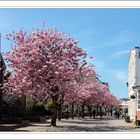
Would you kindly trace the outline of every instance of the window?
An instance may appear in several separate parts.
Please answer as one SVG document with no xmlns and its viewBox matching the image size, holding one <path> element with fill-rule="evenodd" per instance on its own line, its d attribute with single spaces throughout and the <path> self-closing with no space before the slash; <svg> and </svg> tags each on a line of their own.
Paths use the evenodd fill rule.
<svg viewBox="0 0 140 140">
<path fill-rule="evenodd" d="M 138 57 L 139 59 L 140 57 L 140 51 Z"/>
<path fill-rule="evenodd" d="M 138 96 L 138 102 L 137 100 L 138 105 L 138 109 L 140 109 L 140 90 L 139 89 L 138 94 L 137 98 Z"/>
</svg>

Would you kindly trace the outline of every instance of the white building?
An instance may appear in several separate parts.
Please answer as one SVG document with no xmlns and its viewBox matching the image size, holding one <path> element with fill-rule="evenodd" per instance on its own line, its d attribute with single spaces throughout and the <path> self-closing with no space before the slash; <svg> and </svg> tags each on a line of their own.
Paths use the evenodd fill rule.
<svg viewBox="0 0 140 140">
<path fill-rule="evenodd" d="M 128 100 L 129 98 L 128 105 L 128 115 L 130 116 L 130 120 L 132 121 L 136 119 L 136 117 L 140 119 L 140 96 L 138 96 L 138 91 L 140 87 L 140 48 L 138 47 L 133 48 L 135 49 L 131 49 L 130 54 L 128 68 Z"/>
</svg>

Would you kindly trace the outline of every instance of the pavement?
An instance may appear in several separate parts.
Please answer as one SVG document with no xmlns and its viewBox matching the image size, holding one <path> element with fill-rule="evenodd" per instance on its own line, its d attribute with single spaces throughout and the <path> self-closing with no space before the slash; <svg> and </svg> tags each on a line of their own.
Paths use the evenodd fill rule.
<svg viewBox="0 0 140 140">
<path fill-rule="evenodd" d="M 25 127 L 30 123 L 28 121 L 24 121 L 20 123 L 16 123 L 8 124 L 10 123 L 2 124 L 0 122 L 0 131 L 13 131 L 15 129 L 23 127 Z"/>
<path fill-rule="evenodd" d="M 98 119 L 88 118 L 83 118 L 85 119 L 77 118 L 73 119 L 75 120 L 69 119 L 62 119 L 61 121 L 57 121 L 57 126 L 55 127 L 51 127 L 50 124 L 50 120 L 48 120 L 44 123 L 30 123 L 28 126 L 24 127 L 17 128 L 11 131 L 28 132 L 140 132 L 140 128 L 136 128 L 132 123 L 127 123 L 122 119 L 118 120 L 112 117 L 109 118 L 105 118 L 101 119 L 97 118 Z"/>
</svg>

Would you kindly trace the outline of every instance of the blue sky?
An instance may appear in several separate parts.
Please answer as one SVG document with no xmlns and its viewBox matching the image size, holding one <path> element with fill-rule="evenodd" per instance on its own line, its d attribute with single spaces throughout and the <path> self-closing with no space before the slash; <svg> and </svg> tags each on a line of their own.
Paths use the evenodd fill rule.
<svg viewBox="0 0 140 140">
<path fill-rule="evenodd" d="M 44 20 L 47 22 L 46 27 L 49 28 L 55 28 L 59 31 L 70 34 L 75 39 L 79 40 L 79 47 L 80 47 L 87 51 L 88 55 L 94 57 L 92 62 L 95 66 L 96 71 L 102 81 L 109 83 L 111 92 L 119 98 L 127 97 L 127 89 L 126 84 L 127 80 L 128 62 L 130 49 L 136 46 L 140 46 L 140 9 L 129 9 L 125 8 L 123 9 L 119 8 L 114 9 L 114 8 L 107 9 L 109 8 L 101 9 L 96 8 L 86 9 L 87 8 L 81 9 L 80 8 L 74 9 L 65 9 L 67 8 L 59 9 L 50 9 L 52 8 L 44 9 L 21 9 L 15 8 L 17 9 L 0 9 L 0 31 L 2 34 L 2 36 L 13 31 L 16 31 L 22 27 L 26 30 L 30 32 L 34 28 L 41 28 Z M 2 37 L 2 51 L 10 51 L 10 42 Z"/>
</svg>

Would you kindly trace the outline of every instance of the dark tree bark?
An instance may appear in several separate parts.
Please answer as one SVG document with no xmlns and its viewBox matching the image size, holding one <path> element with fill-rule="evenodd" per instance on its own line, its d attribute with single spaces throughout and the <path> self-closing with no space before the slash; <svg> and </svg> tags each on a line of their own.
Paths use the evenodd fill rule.
<svg viewBox="0 0 140 140">
<path fill-rule="evenodd" d="M 107 107 L 105 107 L 105 111 L 107 114 Z"/>
<path fill-rule="evenodd" d="M 58 106 L 58 120 L 61 121 L 62 117 L 62 105 L 60 103 Z"/>
<path fill-rule="evenodd" d="M 82 104 L 82 118 L 84 118 L 84 104 Z"/>
<path fill-rule="evenodd" d="M 53 109 L 51 121 L 51 126 L 56 126 L 57 112 L 57 97 L 55 96 L 52 97 Z"/>
<path fill-rule="evenodd" d="M 68 104 L 66 107 L 66 119 L 70 118 L 69 117 Z"/>
<path fill-rule="evenodd" d="M 101 106 L 99 107 L 100 111 L 100 119 L 102 119 L 102 107 Z"/>
<path fill-rule="evenodd" d="M 113 112 L 113 107 L 111 107 L 110 114 L 111 112 L 111 117 Z"/>
<path fill-rule="evenodd" d="M 76 108 L 76 116 L 79 117 L 79 108 L 77 103 Z"/>
<path fill-rule="evenodd" d="M 74 119 L 74 104 L 72 104 L 71 107 L 71 118 Z"/>
<path fill-rule="evenodd" d="M 59 100 L 59 104 L 57 104 L 58 108 L 58 120 L 61 121 L 62 117 L 62 108 L 64 101 L 64 93 L 61 93 L 61 99 Z"/>
<path fill-rule="evenodd" d="M 88 105 L 89 117 L 91 118 L 92 117 L 91 106 Z"/>
<path fill-rule="evenodd" d="M 104 105 L 103 103 L 100 107 L 99 105 L 100 118 L 101 120 L 103 115 L 102 108 Z"/>
<path fill-rule="evenodd" d="M 108 116 L 111 116 L 110 108 L 108 108 Z"/>
<path fill-rule="evenodd" d="M 26 95 L 23 94 L 21 98 L 22 105 L 23 115 L 23 119 L 25 119 L 29 116 L 27 116 L 26 103 Z"/>
<path fill-rule="evenodd" d="M 56 126 L 57 112 L 57 104 L 58 96 L 60 95 L 57 94 L 53 96 L 52 95 L 52 100 L 53 108 L 51 122 L 51 126 Z M 52 90 L 51 88 L 52 92 L 54 92 L 54 94 L 58 92 L 59 91 L 59 87 L 58 86 L 54 86 L 53 88 L 52 86 Z"/>
</svg>

